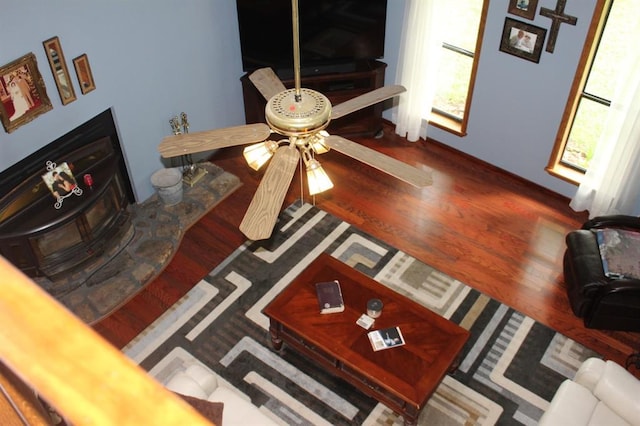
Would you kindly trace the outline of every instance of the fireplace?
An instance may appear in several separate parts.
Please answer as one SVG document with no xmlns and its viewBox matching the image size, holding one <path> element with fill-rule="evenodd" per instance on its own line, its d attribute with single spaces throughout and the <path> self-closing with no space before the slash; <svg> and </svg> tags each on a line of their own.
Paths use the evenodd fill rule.
<svg viewBox="0 0 640 426">
<path fill-rule="evenodd" d="M 84 263 L 101 255 L 114 239 L 122 238 L 130 226 L 127 206 L 135 202 L 131 183 L 110 108 L 39 150 L 0 174 L 0 253 L 29 276 L 56 279 L 82 267 Z M 62 198 L 54 196 L 51 176 L 62 164 L 75 180 L 76 187 Z"/>
</svg>

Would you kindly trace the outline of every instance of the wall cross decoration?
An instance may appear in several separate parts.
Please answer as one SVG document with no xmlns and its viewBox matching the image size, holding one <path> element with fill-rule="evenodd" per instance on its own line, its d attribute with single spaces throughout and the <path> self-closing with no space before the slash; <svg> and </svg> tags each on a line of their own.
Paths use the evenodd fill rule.
<svg viewBox="0 0 640 426">
<path fill-rule="evenodd" d="M 552 24 L 549 32 L 549 36 L 545 51 L 552 53 L 554 52 L 556 40 L 558 35 L 561 23 L 564 23 L 572 25 L 576 25 L 577 21 L 577 17 L 568 15 L 563 12 L 566 5 L 566 0 L 558 0 L 556 6 L 555 10 L 542 7 L 540 10 L 540 15 L 552 19 Z"/>
</svg>

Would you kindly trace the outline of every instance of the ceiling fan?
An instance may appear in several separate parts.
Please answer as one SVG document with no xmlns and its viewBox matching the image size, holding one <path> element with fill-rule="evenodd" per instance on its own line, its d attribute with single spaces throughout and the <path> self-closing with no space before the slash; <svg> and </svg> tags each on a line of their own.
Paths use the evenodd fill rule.
<svg viewBox="0 0 640 426">
<path fill-rule="evenodd" d="M 250 167 L 257 170 L 270 159 L 271 160 L 240 225 L 240 229 L 251 241 L 270 238 L 298 163 L 306 166 L 310 196 L 334 187 L 315 156 L 333 149 L 417 187 L 424 187 L 433 183 L 430 172 L 421 170 L 342 137 L 328 134 L 325 130 L 330 121 L 393 97 L 405 91 L 404 87 L 398 85 L 384 86 L 334 106 L 330 102 L 327 97 L 316 91 L 300 87 L 300 61 L 298 27 L 298 0 L 292 0 L 294 74 L 295 88 L 288 90 L 270 68 L 257 69 L 248 78 L 267 101 L 265 112 L 266 124 L 258 123 L 198 132 L 173 135 L 164 138 L 157 148 L 163 157 L 167 158 L 245 144 L 255 144 L 244 148 L 244 156 Z M 278 140 L 269 139 L 273 134 L 284 137 Z"/>
</svg>

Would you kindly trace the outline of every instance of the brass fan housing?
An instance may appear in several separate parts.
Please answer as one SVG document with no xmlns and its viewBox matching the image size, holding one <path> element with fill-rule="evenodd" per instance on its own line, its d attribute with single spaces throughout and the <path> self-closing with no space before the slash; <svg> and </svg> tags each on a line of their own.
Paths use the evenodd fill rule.
<svg viewBox="0 0 640 426">
<path fill-rule="evenodd" d="M 327 97 L 316 91 L 309 89 L 302 88 L 300 91 L 300 100 L 296 100 L 296 89 L 285 90 L 271 97 L 268 102 L 265 109 L 265 118 L 270 127 L 275 131 L 281 134 L 289 136 L 303 136 L 326 128 L 330 121 L 331 117 L 331 104 Z"/>
</svg>

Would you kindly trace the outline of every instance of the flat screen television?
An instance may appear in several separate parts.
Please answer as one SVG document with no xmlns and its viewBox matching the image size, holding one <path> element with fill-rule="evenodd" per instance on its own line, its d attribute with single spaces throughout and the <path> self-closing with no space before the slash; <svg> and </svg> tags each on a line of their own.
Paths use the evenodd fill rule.
<svg viewBox="0 0 640 426">
<path fill-rule="evenodd" d="M 301 75 L 308 75 L 351 71 L 360 62 L 382 58 L 384 54 L 384 46 L 387 0 L 299 0 L 299 28 Z M 264 67 L 272 67 L 281 78 L 293 77 L 293 46 L 291 0 L 236 0 L 242 55 L 243 70 L 247 72 Z"/>
</svg>

